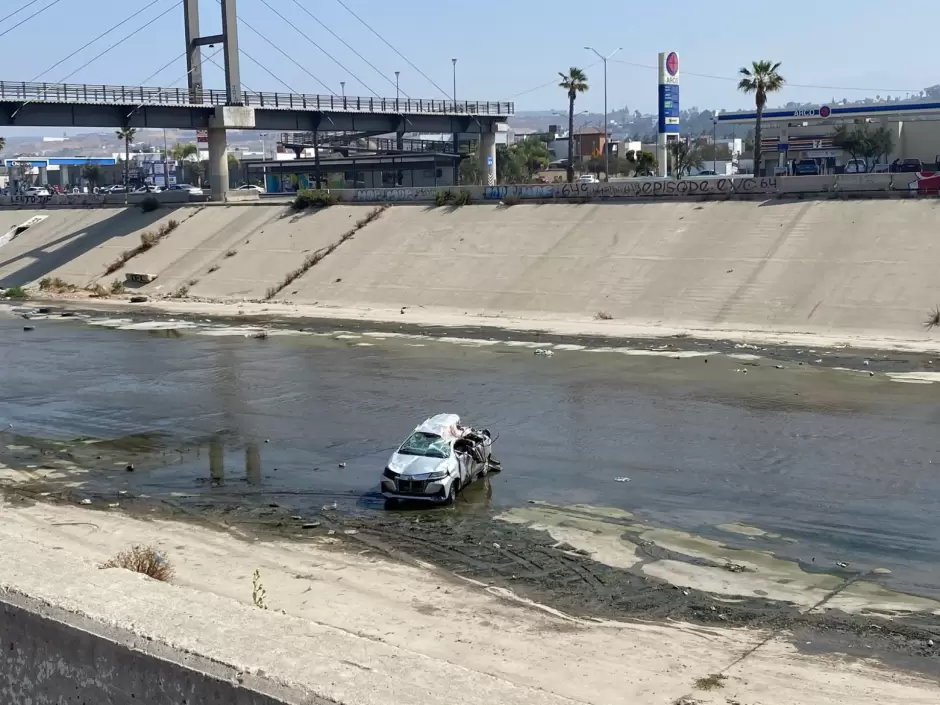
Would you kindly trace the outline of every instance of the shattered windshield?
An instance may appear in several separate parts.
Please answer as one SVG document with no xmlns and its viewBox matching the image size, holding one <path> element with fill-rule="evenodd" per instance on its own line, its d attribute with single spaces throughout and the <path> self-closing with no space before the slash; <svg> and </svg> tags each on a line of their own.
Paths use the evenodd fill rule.
<svg viewBox="0 0 940 705">
<path fill-rule="evenodd" d="M 435 435 L 416 431 L 404 442 L 398 452 L 403 454 L 439 458 L 445 458 L 449 457 L 450 452 L 448 443 L 442 437 Z"/>
</svg>

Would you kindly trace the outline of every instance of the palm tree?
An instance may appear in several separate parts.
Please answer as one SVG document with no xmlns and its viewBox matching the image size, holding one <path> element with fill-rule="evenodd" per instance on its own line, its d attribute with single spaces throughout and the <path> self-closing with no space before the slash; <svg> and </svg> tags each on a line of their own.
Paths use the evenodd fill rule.
<svg viewBox="0 0 940 705">
<path fill-rule="evenodd" d="M 127 126 L 120 129 L 116 132 L 117 137 L 125 142 L 125 147 L 124 180 L 125 191 L 128 191 L 129 173 L 129 149 L 130 145 L 134 140 L 137 130 L 136 128 Z"/>
<path fill-rule="evenodd" d="M 765 60 L 752 62 L 752 68 L 742 67 L 739 72 L 741 76 L 738 89 L 746 94 L 755 93 L 756 115 L 754 153 L 754 169 L 755 175 L 759 175 L 761 152 L 761 133 L 763 112 L 765 108 L 768 94 L 781 90 L 785 83 L 785 79 L 778 73 L 781 62 L 772 63 Z"/>
<path fill-rule="evenodd" d="M 190 163 L 192 157 L 198 154 L 198 148 L 196 144 L 178 142 L 168 150 L 168 156 L 177 162 L 178 166 L 178 181 L 189 183 L 185 178 L 185 174 L 183 168 L 184 163 Z"/>
<path fill-rule="evenodd" d="M 0 151 L 2 151 L 5 147 L 5 139 L 4 137 L 0 137 Z"/>
<path fill-rule="evenodd" d="M 567 74 L 559 72 L 561 79 L 559 86 L 567 91 L 569 101 L 568 132 L 568 151 L 567 180 L 570 184 L 574 179 L 574 151 L 573 146 L 575 137 L 574 132 L 574 111 L 575 101 L 579 93 L 587 92 L 589 88 L 586 74 L 583 70 L 572 66 Z"/>
</svg>

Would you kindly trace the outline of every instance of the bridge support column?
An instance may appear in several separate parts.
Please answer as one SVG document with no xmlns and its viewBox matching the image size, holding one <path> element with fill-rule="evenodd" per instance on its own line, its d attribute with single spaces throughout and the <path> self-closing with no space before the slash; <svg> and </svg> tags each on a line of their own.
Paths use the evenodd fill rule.
<svg viewBox="0 0 940 705">
<path fill-rule="evenodd" d="M 496 136 L 495 132 L 483 132 L 480 134 L 479 151 L 479 156 L 481 169 L 485 186 L 495 186 L 497 181 L 496 174 Z"/>
<path fill-rule="evenodd" d="M 208 133 L 208 143 L 211 197 L 211 201 L 225 201 L 227 192 L 229 188 L 229 174 L 227 152 L 227 137 L 225 128 L 209 128 Z"/>
</svg>

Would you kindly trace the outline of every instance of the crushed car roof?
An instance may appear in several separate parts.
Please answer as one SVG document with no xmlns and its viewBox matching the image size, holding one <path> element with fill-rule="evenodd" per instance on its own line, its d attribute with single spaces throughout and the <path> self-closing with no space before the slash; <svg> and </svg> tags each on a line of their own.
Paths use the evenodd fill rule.
<svg viewBox="0 0 940 705">
<path fill-rule="evenodd" d="M 460 421 L 460 417 L 455 414 L 439 414 L 427 419 L 415 429 L 419 432 L 441 436 L 443 438 L 458 438 L 461 434 L 458 428 Z"/>
</svg>

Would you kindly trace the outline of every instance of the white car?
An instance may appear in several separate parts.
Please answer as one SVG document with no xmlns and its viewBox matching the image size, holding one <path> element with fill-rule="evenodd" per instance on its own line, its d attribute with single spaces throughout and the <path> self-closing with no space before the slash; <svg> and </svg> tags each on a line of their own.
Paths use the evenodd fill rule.
<svg viewBox="0 0 940 705">
<path fill-rule="evenodd" d="M 29 197 L 47 197 L 51 196 L 51 192 L 47 187 L 41 186 L 32 186 L 27 188 L 22 191 L 23 195 Z"/>
<path fill-rule="evenodd" d="M 863 159 L 850 159 L 846 164 L 844 173 L 849 174 L 866 173 L 868 170 L 866 161 Z"/>
<path fill-rule="evenodd" d="M 399 500 L 412 500 L 450 504 L 454 502 L 459 491 L 476 479 L 502 467 L 491 455 L 492 438 L 489 431 L 461 426 L 459 416 L 452 414 L 439 414 L 423 421 L 392 455 L 382 475 L 380 491 L 390 505 Z"/>
<path fill-rule="evenodd" d="M 260 194 L 264 194 L 266 192 L 265 189 L 260 186 L 253 184 L 247 184 L 239 186 L 234 190 L 243 191 L 247 191 L 254 190 Z"/>
<path fill-rule="evenodd" d="M 577 182 L 578 183 L 596 184 L 599 183 L 599 179 L 595 175 L 591 174 L 585 174 L 578 177 Z"/>
<path fill-rule="evenodd" d="M 188 184 L 176 184 L 171 186 L 170 185 L 170 190 L 178 190 L 187 191 L 191 195 L 196 195 L 200 196 L 205 194 L 202 188 L 194 185 Z"/>
<path fill-rule="evenodd" d="M 160 193 L 164 190 L 162 187 L 154 185 L 147 185 L 136 188 L 133 192 L 138 194 L 145 193 Z"/>
</svg>

